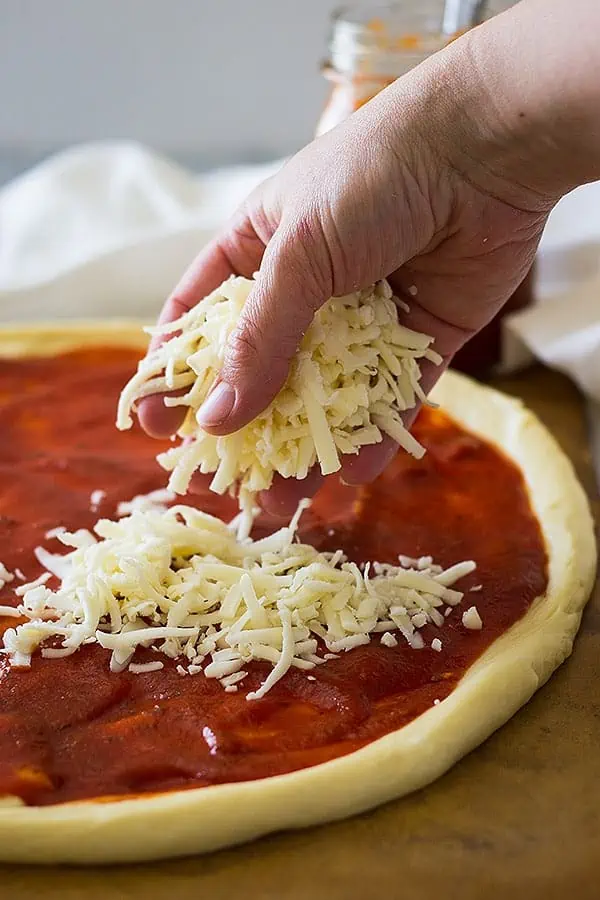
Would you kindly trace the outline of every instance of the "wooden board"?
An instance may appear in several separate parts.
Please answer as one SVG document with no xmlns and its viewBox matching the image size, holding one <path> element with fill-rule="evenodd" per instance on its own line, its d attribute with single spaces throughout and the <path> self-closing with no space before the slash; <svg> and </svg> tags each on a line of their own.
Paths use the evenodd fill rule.
<svg viewBox="0 0 600 900">
<path fill-rule="evenodd" d="M 587 610 L 573 656 L 515 718 L 438 782 L 411 796 L 353 820 L 300 832 L 273 836 L 242 847 L 201 858 L 150 865 L 80 870 L 0 866 L 0 897 L 15 900 L 169 900 L 198 897 L 213 900 L 349 900 L 372 897 L 413 900 L 598 900 L 600 889 L 596 867 L 600 848 L 600 593 L 597 589 Z M 496 382 L 499 387 L 526 400 L 553 432 L 571 458 L 592 500 L 596 517 L 600 511 L 581 398 L 566 379 L 539 368 L 518 377 Z"/>
</svg>

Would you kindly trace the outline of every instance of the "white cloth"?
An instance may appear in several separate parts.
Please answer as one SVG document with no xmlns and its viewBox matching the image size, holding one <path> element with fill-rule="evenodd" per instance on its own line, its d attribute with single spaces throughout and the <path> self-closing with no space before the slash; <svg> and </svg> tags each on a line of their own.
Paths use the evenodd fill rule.
<svg viewBox="0 0 600 900">
<path fill-rule="evenodd" d="M 507 323 L 507 329 L 541 361 L 568 374 L 590 398 L 600 401 L 600 182 L 578 189 L 562 200 L 551 216 L 542 241 L 538 261 L 538 278 L 536 289 L 539 300 L 536 306 L 513 316 Z"/>
<path fill-rule="evenodd" d="M 0 320 L 13 321 L 114 316 L 152 318 L 188 263 L 235 209 L 250 190 L 279 167 L 282 163 L 220 170 L 198 177 L 135 144 L 84 145 L 59 155 L 22 176 L 0 191 Z M 515 367 L 531 354 L 570 375 L 590 396 L 600 401 L 600 183 L 579 189 L 562 201 L 553 213 L 542 242 L 538 264 L 540 304 L 509 319 L 507 329 L 513 339 L 511 353 Z"/>
<path fill-rule="evenodd" d="M 197 176 L 135 144 L 99 144 L 78 147 L 54 157 L 0 189 L 0 321 L 142 316 L 151 318 L 193 257 L 227 219 L 250 190 L 281 164 L 232 168 Z"/>
</svg>

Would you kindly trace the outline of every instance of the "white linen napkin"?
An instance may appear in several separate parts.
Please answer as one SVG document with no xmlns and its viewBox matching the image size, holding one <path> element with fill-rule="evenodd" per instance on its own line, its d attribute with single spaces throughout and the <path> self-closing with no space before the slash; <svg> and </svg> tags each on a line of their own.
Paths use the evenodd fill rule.
<svg viewBox="0 0 600 900">
<path fill-rule="evenodd" d="M 539 360 L 569 375 L 589 397 L 600 402 L 600 182 L 577 189 L 561 201 L 551 216 L 542 241 L 538 258 L 536 292 L 539 300 L 535 306 L 512 316 L 506 322 L 507 338 L 512 338 Z"/>
<path fill-rule="evenodd" d="M 225 221 L 252 188 L 278 168 L 280 163 L 218 170 L 199 177 L 136 144 L 89 144 L 61 153 L 28 172 L 0 190 L 0 321 L 143 316 L 151 319 L 190 261 Z"/>
</svg>

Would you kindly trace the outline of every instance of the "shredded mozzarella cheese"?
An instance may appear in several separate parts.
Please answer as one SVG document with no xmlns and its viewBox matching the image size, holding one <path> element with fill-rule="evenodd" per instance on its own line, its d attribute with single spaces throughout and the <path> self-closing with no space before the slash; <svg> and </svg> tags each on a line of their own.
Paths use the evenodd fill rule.
<svg viewBox="0 0 600 900">
<path fill-rule="evenodd" d="M 398 643 L 397 639 L 394 635 L 389 632 L 385 632 L 381 638 L 381 644 L 389 648 L 395 647 Z"/>
<path fill-rule="evenodd" d="M 476 606 L 472 606 L 464 612 L 462 616 L 462 624 L 469 630 L 481 630 L 483 626 L 482 620 Z"/>
<path fill-rule="evenodd" d="M 110 670 L 151 671 L 147 664 L 132 661 L 137 647 L 151 647 L 178 661 L 177 668 L 181 675 L 203 673 L 205 677 L 218 679 L 226 691 L 232 691 L 247 676 L 246 665 L 253 660 L 265 660 L 273 667 L 260 687 L 247 695 L 248 699 L 262 698 L 292 667 L 308 670 L 369 641 L 371 634 L 383 633 L 382 644 L 394 647 L 398 634 L 415 650 L 425 645 L 419 629 L 430 623 L 438 625 L 437 611 L 451 600 L 454 606 L 464 595 L 450 586 L 476 568 L 472 561 L 444 570 L 434 565 L 418 568 L 381 564 L 365 565 L 362 570 L 341 553 L 319 553 L 314 547 L 293 541 L 304 502 L 289 526 L 260 540 L 239 540 L 230 525 L 188 506 L 176 506 L 164 511 L 138 511 L 118 521 L 100 519 L 92 532 L 61 533 L 60 542 L 73 549 L 64 556 L 42 553 L 50 572 L 60 572 L 61 585 L 53 591 L 45 583 L 49 573 L 14 591 L 23 598 L 18 612 L 30 620 L 4 632 L 4 650 L 13 666 L 27 666 L 40 645 L 44 656 L 65 655 L 92 641 L 111 651 Z M 44 649 L 46 640 L 61 638 L 62 646 Z"/>
<path fill-rule="evenodd" d="M 130 663 L 127 670 L 133 674 L 142 674 L 162 670 L 164 667 L 164 663 L 158 660 L 140 664 Z"/>
<path fill-rule="evenodd" d="M 97 512 L 100 505 L 106 497 L 106 491 L 100 489 L 96 489 L 91 493 L 90 498 L 90 508 L 92 512 Z"/>
<path fill-rule="evenodd" d="M 13 573 L 9 572 L 5 565 L 0 562 L 0 590 L 7 584 L 13 581 L 15 577 Z"/>
<path fill-rule="evenodd" d="M 128 516 L 135 512 L 156 511 L 160 512 L 166 510 L 176 499 L 176 494 L 166 489 L 162 488 L 150 492 L 147 494 L 137 495 L 128 501 L 122 501 L 118 504 L 117 511 L 117 517 L 123 517 Z"/>
<path fill-rule="evenodd" d="M 419 360 L 427 359 L 439 365 L 441 357 L 431 349 L 432 338 L 403 327 L 398 320 L 398 309 L 388 282 L 381 282 L 363 291 L 330 300 L 319 310 L 301 343 L 284 387 L 262 415 L 234 434 L 216 438 L 201 429 L 196 417 L 220 370 L 228 338 L 237 323 L 254 281 L 235 276 L 176 321 L 147 331 L 168 338 L 141 361 L 138 370 L 122 392 L 117 415 L 118 429 L 132 427 L 131 411 L 142 397 L 162 392 L 181 391 L 179 396 L 165 398 L 167 406 L 181 406 L 187 413 L 178 434 L 187 440 L 158 456 L 160 464 L 170 473 L 169 490 L 184 495 L 195 470 L 214 475 L 210 488 L 217 493 L 238 491 L 241 510 L 252 511 L 254 494 L 270 487 L 274 474 L 303 480 L 318 461 L 323 475 L 340 469 L 340 454 L 357 454 L 362 446 L 379 443 L 384 433 L 393 437 L 406 451 L 420 458 L 425 450 L 408 432 L 402 422 L 402 413 L 426 399 L 420 386 Z M 239 525 L 241 536 L 247 536 L 248 515 Z"/>
<path fill-rule="evenodd" d="M 21 618 L 22 614 L 18 611 L 19 610 L 15 607 L 4 605 L 0 605 L 0 617 L 8 617 Z"/>
</svg>

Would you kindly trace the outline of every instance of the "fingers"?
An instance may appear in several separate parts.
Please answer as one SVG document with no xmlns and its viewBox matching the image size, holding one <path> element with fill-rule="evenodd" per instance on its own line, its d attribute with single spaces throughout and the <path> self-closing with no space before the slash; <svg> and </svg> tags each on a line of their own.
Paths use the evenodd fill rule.
<svg viewBox="0 0 600 900">
<path fill-rule="evenodd" d="M 151 437 L 159 439 L 165 439 L 176 433 L 183 422 L 186 411 L 185 407 L 167 407 L 164 402 L 165 398 L 178 395 L 174 392 L 166 394 L 150 395 L 139 402 L 137 410 L 138 421 L 145 432 Z"/>
<path fill-rule="evenodd" d="M 270 489 L 261 493 L 259 499 L 260 505 L 266 512 L 275 517 L 288 520 L 295 512 L 301 499 L 313 497 L 324 483 L 325 479 L 316 464 L 303 481 L 292 478 L 286 478 L 276 475 Z M 342 482 L 350 486 L 357 486 L 372 483 L 390 463 L 398 452 L 398 444 L 385 435 L 383 441 L 377 445 L 363 447 L 358 455 L 346 455 L 341 458 L 342 467 L 339 473 L 328 477 L 341 478 Z"/>
<path fill-rule="evenodd" d="M 401 270 L 402 278 L 397 277 L 391 283 L 401 296 L 406 297 L 409 303 L 409 312 L 399 308 L 399 321 L 405 326 L 417 331 L 433 335 L 435 339 L 432 348 L 442 356 L 442 364 L 438 365 L 426 359 L 420 360 L 421 379 L 420 384 L 427 395 L 446 369 L 453 355 L 462 345 L 465 339 L 465 331 L 437 317 L 428 310 L 422 307 L 409 290 L 412 280 L 410 275 Z M 398 444 L 385 434 L 381 443 L 364 447 L 357 456 L 343 456 L 340 477 L 346 483 L 353 486 L 371 483 L 388 467 L 398 451 Z M 415 408 L 403 414 L 402 419 L 405 426 L 410 429 L 422 405 L 418 403 Z M 401 281 L 407 281 L 409 285 L 405 288 Z"/>
<path fill-rule="evenodd" d="M 341 457 L 342 467 L 340 473 L 341 480 L 347 485 L 354 486 L 371 483 L 379 476 L 394 458 L 398 450 L 398 444 L 385 434 L 382 443 L 363 447 L 357 455 L 347 455 Z"/>
<path fill-rule="evenodd" d="M 232 274 L 251 276 L 259 266 L 265 247 L 248 222 L 247 218 L 240 213 L 225 234 L 213 241 L 198 255 L 165 303 L 158 319 L 159 324 L 165 324 L 176 320 L 213 291 Z M 140 402 L 138 408 L 138 419 L 143 429 L 153 438 L 166 438 L 176 433 L 184 418 L 186 410 L 182 407 L 167 407 L 164 402 L 165 396 L 177 396 L 175 394 L 149 396 Z M 160 345 L 166 339 L 159 335 L 153 338 L 149 346 L 149 351 Z"/>
<path fill-rule="evenodd" d="M 439 338 L 432 347 L 442 356 L 442 362 L 439 366 L 426 359 L 421 360 L 420 365 L 421 374 L 420 383 L 424 393 L 428 394 L 447 367 L 454 353 L 459 349 L 464 340 L 464 333 L 445 323 L 433 321 L 432 315 L 416 306 L 415 311 L 407 314 L 401 313 L 399 317 L 402 324 L 425 333 L 437 333 Z M 393 460 L 399 449 L 397 443 L 385 434 L 381 443 L 363 447 L 358 455 L 342 457 L 342 469 L 340 475 L 342 481 L 349 485 L 356 486 L 371 483 L 382 473 Z M 415 407 L 402 415 L 403 424 L 410 429 L 422 405 L 418 402 Z"/>
<path fill-rule="evenodd" d="M 253 194 L 244 206 L 237 211 L 221 234 L 207 245 L 196 257 L 182 277 L 163 307 L 158 320 L 160 324 L 171 322 L 178 318 L 215 290 L 231 275 L 239 275 L 250 278 L 260 266 L 264 251 L 265 243 L 256 232 L 250 220 L 252 206 L 260 203 L 260 194 L 256 191 L 256 200 Z"/>
<path fill-rule="evenodd" d="M 300 501 L 305 498 L 310 498 L 319 490 L 324 479 L 316 465 L 308 474 L 305 479 L 299 480 L 292 478 L 285 479 L 278 475 L 274 477 L 272 486 L 269 490 L 261 493 L 259 500 L 263 510 L 276 517 L 289 520 L 296 510 Z"/>
<path fill-rule="evenodd" d="M 219 240 L 211 243 L 201 251 L 185 273 L 171 295 L 165 303 L 158 320 L 161 325 L 175 320 L 186 312 L 215 290 L 222 282 L 232 274 L 231 263 L 225 254 Z"/>
<path fill-rule="evenodd" d="M 315 313 L 331 295 L 331 268 L 324 241 L 314 242 L 307 230 L 297 226 L 292 229 L 280 228 L 267 247 L 257 281 L 249 296 L 237 327 L 231 336 L 217 385 L 199 412 L 198 421 L 207 430 L 220 435 L 237 431 L 263 411 L 282 387 L 288 374 L 290 362 Z"/>
<path fill-rule="evenodd" d="M 218 241 L 213 241 L 198 255 L 165 303 L 158 318 L 158 324 L 165 324 L 177 319 L 220 285 L 231 273 L 230 263 Z M 166 407 L 164 401 L 166 396 L 176 396 L 175 393 L 153 395 L 140 400 L 137 411 L 139 423 L 146 433 L 155 438 L 166 438 L 176 433 L 185 418 L 185 409 L 181 407 Z M 156 334 L 151 340 L 149 350 L 156 348 L 166 339 L 162 336 Z"/>
<path fill-rule="evenodd" d="M 259 502 L 264 511 L 277 518 L 288 520 L 292 517 L 302 499 L 311 497 L 317 492 L 324 480 L 318 468 L 314 467 L 305 479 L 299 480 L 292 478 L 286 479 L 278 475 L 274 477 L 272 487 L 267 491 L 263 491 L 259 496 Z M 213 475 L 204 475 L 197 471 L 193 476 L 189 488 L 190 493 L 198 495 L 207 494 Z"/>
</svg>

